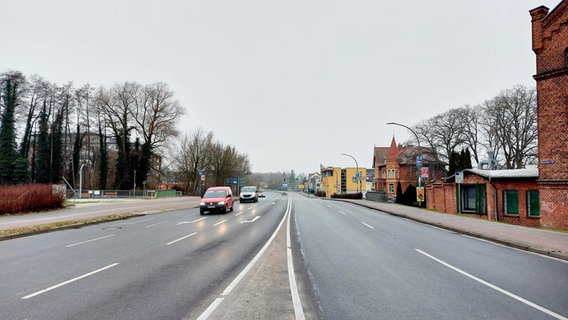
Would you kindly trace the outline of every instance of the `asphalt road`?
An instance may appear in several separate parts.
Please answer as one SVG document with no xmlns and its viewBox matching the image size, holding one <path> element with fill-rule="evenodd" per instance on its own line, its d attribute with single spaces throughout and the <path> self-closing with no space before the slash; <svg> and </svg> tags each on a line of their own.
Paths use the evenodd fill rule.
<svg viewBox="0 0 568 320">
<path fill-rule="evenodd" d="M 198 208 L 190 208 L 10 240 L 0 242 L 0 319 L 352 319 L 568 319 L 568 262 L 541 256 L 454 233 L 349 203 L 307 197 L 294 193 L 287 195 L 268 193 L 268 197 L 258 203 L 236 204 L 233 213 L 200 216 Z"/>
<path fill-rule="evenodd" d="M 347 203 L 294 196 L 294 216 L 305 264 L 309 272 L 323 318 L 328 319 L 554 319 L 566 319 L 568 315 L 568 265 L 566 261 L 542 256 L 483 241 Z"/>
<path fill-rule="evenodd" d="M 194 208 L 138 217 L 126 220 L 89 226 L 79 229 L 66 230 L 0 242 L 1 287 L 0 292 L 0 319 L 170 319 L 197 318 L 222 292 L 253 258 L 272 235 L 283 219 L 287 206 L 286 197 L 275 196 L 254 204 L 236 204 L 234 213 L 200 216 L 198 209 Z"/>
</svg>

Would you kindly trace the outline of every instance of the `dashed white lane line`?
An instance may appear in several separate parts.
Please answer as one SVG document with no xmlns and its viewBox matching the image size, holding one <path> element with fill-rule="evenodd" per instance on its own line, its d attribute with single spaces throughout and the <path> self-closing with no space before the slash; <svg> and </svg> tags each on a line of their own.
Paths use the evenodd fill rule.
<svg viewBox="0 0 568 320">
<path fill-rule="evenodd" d="M 252 223 L 256 221 L 256 220 L 260 218 L 260 216 L 256 216 L 251 220 L 250 221 L 248 220 L 243 221 L 239 222 L 242 224 L 247 223 Z"/>
<path fill-rule="evenodd" d="M 193 236 L 198 233 L 196 232 L 193 233 L 188 235 L 187 235 L 178 239 L 172 241 L 166 244 L 166 245 L 170 245 L 180 241 L 188 238 Z"/>
<path fill-rule="evenodd" d="M 109 238 L 115 236 L 115 234 L 110 234 L 112 235 L 109 235 L 101 237 L 88 240 L 71 244 L 66 245 L 67 248 L 71 247 L 88 243 L 104 239 Z"/>
<path fill-rule="evenodd" d="M 215 227 L 227 221 L 226 219 L 223 220 L 218 222 L 212 225 Z"/>
<path fill-rule="evenodd" d="M 156 223 L 145 226 L 145 228 L 149 228 L 163 224 L 169 222 L 166 220 L 164 221 L 163 221 Z"/>
<path fill-rule="evenodd" d="M 433 260 L 463 275 L 488 287 L 508 296 L 529 306 L 542 312 L 547 314 L 552 317 L 563 320 L 568 320 L 568 318 L 556 313 L 537 304 L 525 299 L 510 292 L 488 282 L 472 275 L 437 258 L 419 249 L 415 249 L 416 251 Z"/>
<path fill-rule="evenodd" d="M 111 268 L 119 264 L 120 263 L 115 263 L 108 266 L 104 267 L 83 275 L 64 282 L 39 291 L 29 295 L 23 297 L 20 299 L 28 299 L 39 295 L 58 288 L 74 282 L 90 276 L 103 271 Z"/>
<path fill-rule="evenodd" d="M 191 221 L 184 221 L 177 223 L 177 225 L 188 224 L 192 224 L 203 220 L 207 218 L 206 217 L 202 217 L 202 218 Z"/>
<path fill-rule="evenodd" d="M 374 230 L 375 228 L 372 226 L 364 222 L 361 222 L 363 225 L 369 228 Z"/>
</svg>

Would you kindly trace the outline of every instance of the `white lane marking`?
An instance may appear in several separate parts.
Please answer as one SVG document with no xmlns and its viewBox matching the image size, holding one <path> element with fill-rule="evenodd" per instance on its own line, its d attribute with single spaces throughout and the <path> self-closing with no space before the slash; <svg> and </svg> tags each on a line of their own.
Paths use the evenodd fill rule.
<svg viewBox="0 0 568 320">
<path fill-rule="evenodd" d="M 223 220 L 218 222 L 212 225 L 215 227 L 227 221 L 226 219 Z"/>
<path fill-rule="evenodd" d="M 372 226 L 364 222 L 361 222 L 362 224 L 369 228 L 374 230 L 375 228 Z"/>
<path fill-rule="evenodd" d="M 108 238 L 115 236 L 115 234 L 110 234 L 112 235 L 109 235 L 101 237 L 88 240 L 71 244 L 64 246 L 70 248 L 71 247 L 75 246 L 92 242 Z"/>
<path fill-rule="evenodd" d="M 339 211 L 341 214 L 347 217 L 350 217 L 348 214 L 342 211 Z"/>
<path fill-rule="evenodd" d="M 195 220 L 191 221 L 184 221 L 177 223 L 177 225 L 186 224 L 190 224 L 201 221 L 207 218 L 205 217 Z"/>
<path fill-rule="evenodd" d="M 276 236 L 283 224 L 286 219 L 288 213 L 287 211 L 276 229 L 270 238 L 261 249 L 257 254 L 241 272 L 227 287 L 221 294 L 221 297 L 215 299 L 212 303 L 196 320 L 203 320 L 207 319 L 211 315 L 224 299 L 238 284 L 246 275 L 267 249 Z"/>
<path fill-rule="evenodd" d="M 63 286 L 82 279 L 95 274 L 111 268 L 119 264 L 120 263 L 115 263 L 110 265 L 96 270 L 78 277 L 72 279 L 53 286 L 46 289 L 41 290 L 32 294 L 23 297 L 20 299 L 28 299 L 47 292 Z"/>
<path fill-rule="evenodd" d="M 166 245 L 170 245 L 172 244 L 188 238 L 195 235 L 196 234 L 198 233 L 196 232 L 193 233 L 188 235 L 172 241 L 166 244 Z"/>
<path fill-rule="evenodd" d="M 235 216 L 238 216 L 244 213 L 242 211 L 237 213 L 236 212 Z"/>
<path fill-rule="evenodd" d="M 291 201 L 289 201 L 287 210 L 288 214 L 287 229 L 287 259 L 288 271 L 291 293 L 295 316 L 296 320 L 304 320 L 305 318 L 299 293 L 295 277 L 291 244 L 290 228 L 291 206 Z"/>
<path fill-rule="evenodd" d="M 437 262 L 465 276 L 486 286 L 510 297 L 525 304 L 551 316 L 557 319 L 568 320 L 568 318 L 556 313 L 541 306 L 537 304 L 525 299 L 510 292 L 481 279 L 474 276 L 435 257 L 419 249 L 415 249 L 416 251 Z"/>
<path fill-rule="evenodd" d="M 255 216 L 252 220 L 248 221 L 247 220 L 239 222 L 242 224 L 245 223 L 251 223 L 255 221 L 261 217 L 259 216 Z"/>
<path fill-rule="evenodd" d="M 163 221 L 156 223 L 145 226 L 145 228 L 149 228 L 152 227 L 166 223 L 167 223 L 167 220 Z"/>
</svg>

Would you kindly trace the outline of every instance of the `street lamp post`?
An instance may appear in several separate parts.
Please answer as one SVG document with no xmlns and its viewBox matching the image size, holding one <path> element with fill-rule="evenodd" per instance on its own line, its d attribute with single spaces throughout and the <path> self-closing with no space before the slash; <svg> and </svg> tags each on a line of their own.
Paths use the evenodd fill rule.
<svg viewBox="0 0 568 320">
<path fill-rule="evenodd" d="M 82 196 L 82 180 L 83 182 L 82 174 L 83 166 L 84 168 L 85 164 L 84 162 L 80 167 L 80 173 L 79 178 L 80 182 L 79 191 L 79 197 L 81 200 Z"/>
<path fill-rule="evenodd" d="M 407 129 L 412 132 L 415 136 L 417 140 L 418 146 L 417 170 L 418 188 L 422 187 L 421 186 L 421 177 L 420 177 L 422 162 L 422 156 L 419 137 L 415 131 L 411 128 L 405 125 L 398 123 L 394 122 L 390 122 L 386 124 L 389 125 L 395 125 L 403 127 Z M 419 207 L 421 207 L 421 201 L 418 201 Z"/>
<path fill-rule="evenodd" d="M 341 153 L 341 155 L 347 156 L 352 158 L 355 162 L 356 166 L 356 182 L 357 194 L 359 194 L 359 186 L 360 182 L 359 178 L 359 169 L 357 160 L 351 155 L 345 153 Z"/>
</svg>

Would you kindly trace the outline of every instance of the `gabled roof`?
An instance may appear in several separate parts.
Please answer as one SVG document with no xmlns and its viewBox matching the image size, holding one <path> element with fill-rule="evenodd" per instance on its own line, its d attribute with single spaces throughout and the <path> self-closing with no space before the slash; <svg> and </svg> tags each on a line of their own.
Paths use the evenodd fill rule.
<svg viewBox="0 0 568 320">
<path fill-rule="evenodd" d="M 564 0 L 558 4 L 553 10 L 549 12 L 543 20 L 543 24 L 545 25 L 549 25 L 555 22 L 560 18 L 562 17 L 562 13 L 563 13 L 567 12 L 568 8 L 568 0 Z M 564 21 L 560 21 L 561 23 Z"/>
<path fill-rule="evenodd" d="M 390 149 L 390 147 L 374 147 L 374 154 L 372 167 L 375 168 L 381 165 L 385 164 L 386 157 Z"/>
</svg>

